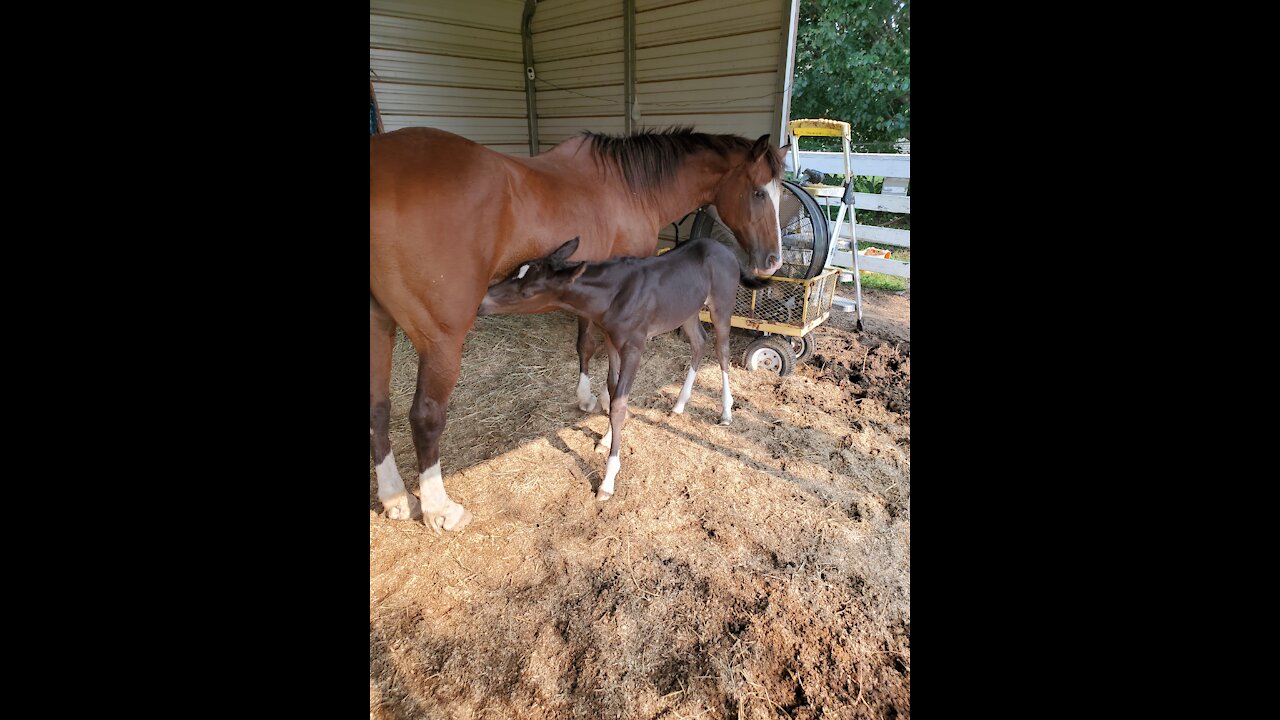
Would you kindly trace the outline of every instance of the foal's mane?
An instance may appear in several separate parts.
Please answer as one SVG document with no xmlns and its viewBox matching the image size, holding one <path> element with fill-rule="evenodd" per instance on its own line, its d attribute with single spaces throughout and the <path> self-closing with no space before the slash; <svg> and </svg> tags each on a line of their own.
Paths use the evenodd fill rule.
<svg viewBox="0 0 1280 720">
<path fill-rule="evenodd" d="M 715 135 L 695 132 L 692 127 L 675 126 L 664 130 L 649 130 L 627 136 L 616 136 L 586 131 L 581 133 L 588 139 L 597 159 L 612 162 L 622 173 L 632 191 L 649 190 L 672 178 L 676 170 L 687 156 L 705 149 L 726 156 L 737 151 L 749 152 L 754 145 L 753 141 L 741 136 L 724 134 Z M 764 156 L 769 164 L 773 177 L 780 177 L 783 169 L 782 162 L 775 152 L 766 152 Z"/>
</svg>

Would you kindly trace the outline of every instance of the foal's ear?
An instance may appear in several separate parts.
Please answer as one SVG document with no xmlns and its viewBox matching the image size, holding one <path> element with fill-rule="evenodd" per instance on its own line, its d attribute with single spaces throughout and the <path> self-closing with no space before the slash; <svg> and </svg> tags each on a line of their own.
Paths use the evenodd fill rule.
<svg viewBox="0 0 1280 720">
<path fill-rule="evenodd" d="M 577 280 L 576 279 L 582 275 L 586 268 L 586 262 L 579 262 L 573 264 L 568 268 L 562 271 L 561 274 L 568 276 L 564 284 L 570 284 Z"/>
<path fill-rule="evenodd" d="M 568 241 L 558 248 L 549 258 L 554 264 L 563 264 L 575 252 L 579 245 L 580 235 Z"/>
<path fill-rule="evenodd" d="M 769 148 L 770 134 L 766 134 L 758 138 L 751 151 L 751 156 L 752 160 L 758 160 Z"/>
</svg>

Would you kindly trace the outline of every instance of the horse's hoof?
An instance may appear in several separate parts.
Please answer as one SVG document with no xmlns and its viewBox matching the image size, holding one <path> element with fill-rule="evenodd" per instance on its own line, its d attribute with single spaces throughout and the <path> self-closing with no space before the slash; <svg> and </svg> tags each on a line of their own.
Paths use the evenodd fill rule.
<svg viewBox="0 0 1280 720">
<path fill-rule="evenodd" d="M 608 453 L 611 448 L 611 446 L 598 441 L 595 447 L 595 452 L 601 454 Z"/>
<path fill-rule="evenodd" d="M 473 517 L 463 506 L 450 501 L 442 510 L 434 512 L 424 510 L 423 517 L 424 521 L 436 534 L 440 534 L 441 530 L 453 532 L 458 532 L 462 530 L 472 521 Z"/>
<path fill-rule="evenodd" d="M 603 502 L 609 500 L 613 496 L 613 492 L 607 492 L 603 490 L 598 490 L 596 496 L 597 501 Z"/>
<path fill-rule="evenodd" d="M 731 425 L 732 417 L 728 415 L 720 417 L 719 425 L 723 426 L 727 426 Z"/>
<path fill-rule="evenodd" d="M 595 396 L 591 396 L 589 401 L 580 400 L 578 406 L 581 411 L 589 413 L 594 413 L 600 408 L 598 400 Z"/>
<path fill-rule="evenodd" d="M 672 414 L 679 415 L 683 414 L 684 410 L 684 407 L 678 405 L 673 407 L 671 411 Z"/>
<path fill-rule="evenodd" d="M 386 500 L 382 500 L 385 515 L 388 519 L 395 520 L 409 520 L 411 517 L 411 508 L 409 502 L 407 493 L 399 493 L 398 495 Z"/>
</svg>

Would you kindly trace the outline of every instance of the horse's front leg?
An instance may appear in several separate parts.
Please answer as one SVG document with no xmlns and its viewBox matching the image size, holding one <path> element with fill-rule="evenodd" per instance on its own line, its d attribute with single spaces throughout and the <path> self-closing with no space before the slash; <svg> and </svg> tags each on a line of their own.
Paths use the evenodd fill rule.
<svg viewBox="0 0 1280 720">
<path fill-rule="evenodd" d="M 464 507 L 449 498 L 443 485 L 440 464 L 439 439 L 445 427 L 447 403 L 458 378 L 461 363 L 462 339 L 444 336 L 443 341 L 419 345 L 419 364 L 417 386 L 410 415 L 414 443 L 420 468 L 419 491 L 424 523 L 437 532 L 441 530 L 460 531 L 471 521 L 472 516 Z"/>
<path fill-rule="evenodd" d="M 578 407 L 585 412 L 594 412 L 601 407 L 596 397 L 591 391 L 589 372 L 590 361 L 595 352 L 597 345 L 592 329 L 592 323 L 584 317 L 578 316 L 578 336 L 577 347 L 580 363 L 580 376 L 577 391 Z"/>
</svg>

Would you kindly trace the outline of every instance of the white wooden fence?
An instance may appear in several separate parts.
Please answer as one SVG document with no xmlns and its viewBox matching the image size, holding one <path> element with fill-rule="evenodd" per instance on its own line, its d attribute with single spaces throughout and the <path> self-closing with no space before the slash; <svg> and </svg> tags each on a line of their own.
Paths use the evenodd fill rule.
<svg viewBox="0 0 1280 720">
<path fill-rule="evenodd" d="M 854 193 L 854 210 L 871 210 L 910 214 L 910 197 L 905 194 L 907 181 L 910 177 L 910 154 L 852 153 L 851 158 L 852 174 L 866 176 L 882 176 L 886 178 L 881 194 Z M 898 229 L 855 224 L 856 240 L 897 247 L 910 248 L 910 231 Z M 812 152 L 800 151 L 802 167 L 827 173 L 844 174 L 843 154 L 839 152 Z M 868 256 L 858 256 L 859 269 L 910 278 L 910 266 L 908 262 Z M 852 268 L 853 260 L 847 220 L 836 237 L 833 227 L 832 242 L 836 244 L 830 259 L 833 266 Z M 834 205 L 838 200 L 819 199 L 820 204 L 830 202 Z M 795 169 L 790 167 L 791 153 L 787 154 L 787 169 Z M 834 220 L 828 219 L 829 228 L 834 225 Z"/>
</svg>

